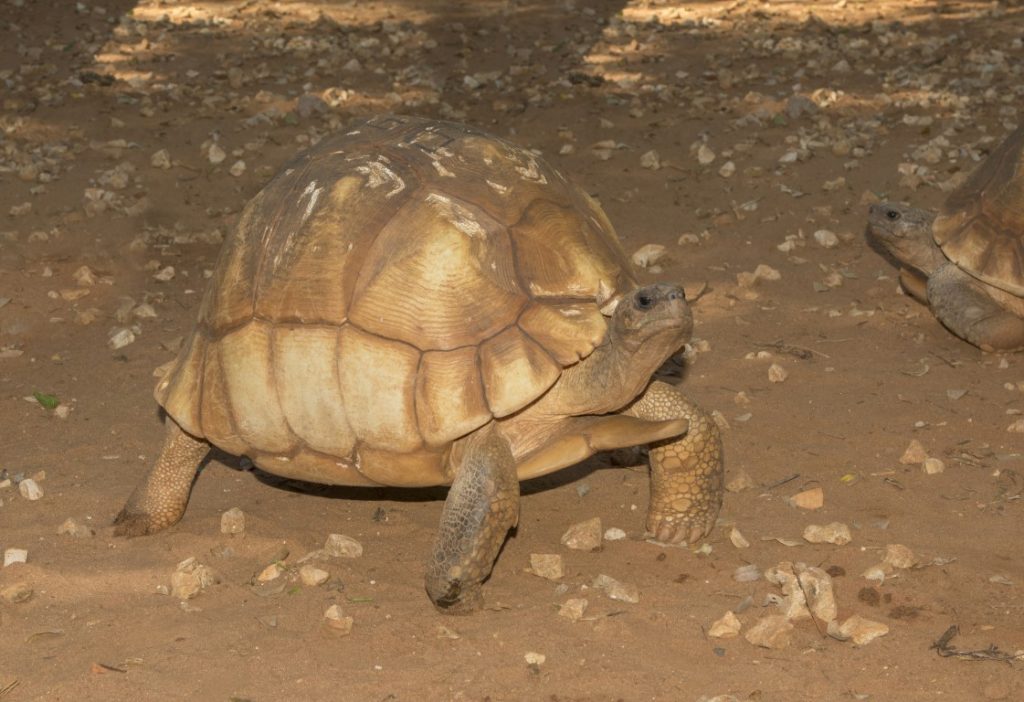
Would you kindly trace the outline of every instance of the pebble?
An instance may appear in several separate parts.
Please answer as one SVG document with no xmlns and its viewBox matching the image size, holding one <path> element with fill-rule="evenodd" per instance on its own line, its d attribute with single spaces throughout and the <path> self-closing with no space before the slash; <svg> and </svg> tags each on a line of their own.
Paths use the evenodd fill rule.
<svg viewBox="0 0 1024 702">
<path fill-rule="evenodd" d="M 326 582 L 330 576 L 328 572 L 310 564 L 306 564 L 299 568 L 299 576 L 304 585 L 311 586 L 319 586 Z"/>
<path fill-rule="evenodd" d="M 345 636 L 350 634 L 353 627 L 354 619 L 350 616 L 345 615 L 340 605 L 334 604 L 327 608 L 323 615 L 325 626 L 329 633 L 336 636 Z"/>
<path fill-rule="evenodd" d="M 833 248 L 839 245 L 839 238 L 834 232 L 824 229 L 814 231 L 813 236 L 815 241 L 824 248 Z"/>
<path fill-rule="evenodd" d="M 222 163 L 226 158 L 226 153 L 220 146 L 215 143 L 210 145 L 207 155 L 209 162 L 214 165 Z"/>
<path fill-rule="evenodd" d="M 807 510 L 814 510 L 822 508 L 824 503 L 824 496 L 822 487 L 817 487 L 802 491 L 790 497 L 789 501 L 792 506 Z"/>
<path fill-rule="evenodd" d="M 587 599 L 583 598 L 570 598 L 560 605 L 558 615 L 573 621 L 579 621 L 582 617 L 589 603 Z"/>
<path fill-rule="evenodd" d="M 24 582 L 16 582 L 0 588 L 0 600 L 12 604 L 27 602 L 34 594 L 33 588 Z"/>
<path fill-rule="evenodd" d="M 627 539 L 627 535 L 625 531 L 616 527 L 611 527 L 604 531 L 603 538 L 607 541 L 615 541 Z"/>
<path fill-rule="evenodd" d="M 643 154 L 640 159 L 640 163 L 643 168 L 653 170 L 661 169 L 662 165 L 658 152 L 655 150 L 650 150 Z"/>
<path fill-rule="evenodd" d="M 585 551 L 595 551 L 602 547 L 603 530 L 600 518 L 596 517 L 573 525 L 561 536 L 561 543 L 569 549 Z"/>
<path fill-rule="evenodd" d="M 729 537 L 733 546 L 739 549 L 750 548 L 750 543 L 737 528 L 733 527 L 730 531 Z"/>
<path fill-rule="evenodd" d="M 929 457 L 922 444 L 918 440 L 914 439 L 909 444 L 899 460 L 900 463 L 906 465 L 922 463 Z"/>
<path fill-rule="evenodd" d="M 635 585 L 627 583 L 623 583 L 607 575 L 601 574 L 596 577 L 592 583 L 592 587 L 603 591 L 610 599 L 634 604 L 639 602 L 639 593 L 638 589 Z"/>
<path fill-rule="evenodd" d="M 845 620 L 842 624 L 838 624 L 834 621 L 829 623 L 828 630 L 829 635 L 844 641 L 851 640 L 857 645 L 865 645 L 876 639 L 889 633 L 889 627 L 885 624 L 873 621 L 855 614 Z"/>
<path fill-rule="evenodd" d="M 245 514 L 240 508 L 234 507 L 222 513 L 220 523 L 220 530 L 222 534 L 231 534 L 229 535 L 243 534 L 245 530 Z"/>
<path fill-rule="evenodd" d="M 751 644 L 765 648 L 776 650 L 784 649 L 790 645 L 792 637 L 793 625 L 785 616 L 777 615 L 768 615 L 759 620 L 745 633 L 744 638 Z"/>
<path fill-rule="evenodd" d="M 917 558 L 911 549 L 901 544 L 890 544 L 886 546 L 886 553 L 883 562 L 897 569 L 908 569 L 913 567 L 917 562 Z"/>
<path fill-rule="evenodd" d="M 5 568 L 11 565 L 23 563 L 27 563 L 28 552 L 26 549 L 14 548 L 7 548 L 4 553 L 4 559 L 3 564 Z"/>
<path fill-rule="evenodd" d="M 733 579 L 737 582 L 751 582 L 759 580 L 762 576 L 760 569 L 755 564 L 747 564 L 736 568 L 733 574 Z"/>
<path fill-rule="evenodd" d="M 731 611 L 727 611 L 720 619 L 712 623 L 708 631 L 708 635 L 715 638 L 732 638 L 738 636 L 742 626 L 741 622 L 735 614 Z"/>
<path fill-rule="evenodd" d="M 823 526 L 817 525 L 808 525 L 803 532 L 803 538 L 810 543 L 829 543 L 837 545 L 846 545 L 853 539 L 849 528 L 846 524 L 839 522 L 833 522 Z"/>
<path fill-rule="evenodd" d="M 656 244 L 646 244 L 633 253 L 631 259 L 634 265 L 640 268 L 645 269 L 654 265 L 663 257 L 667 250 L 664 245 Z"/>
<path fill-rule="evenodd" d="M 21 481 L 18 486 L 21 496 L 28 500 L 33 501 L 41 499 L 44 495 L 43 491 L 36 481 L 30 478 L 28 478 Z"/>
<path fill-rule="evenodd" d="M 219 582 L 219 576 L 210 567 L 200 564 L 193 556 L 180 562 L 171 577 L 171 585 L 170 594 L 178 599 L 185 600 L 194 598 L 204 589 Z"/>
<path fill-rule="evenodd" d="M 256 581 L 263 583 L 275 580 L 285 573 L 285 569 L 280 563 L 271 563 L 264 568 L 256 577 Z"/>
<path fill-rule="evenodd" d="M 78 538 L 89 538 L 95 536 L 95 530 L 91 527 L 80 523 L 72 518 L 68 518 L 57 528 L 57 535 L 66 535 Z"/>
<path fill-rule="evenodd" d="M 117 350 L 133 343 L 136 338 L 134 332 L 130 329 L 126 327 L 119 327 L 112 330 L 108 342 L 108 346 L 113 350 Z"/>
<path fill-rule="evenodd" d="M 323 550 L 327 555 L 335 557 L 352 558 L 357 558 L 363 555 L 363 547 L 358 541 L 351 537 L 339 534 L 330 534 L 326 539 Z"/>
<path fill-rule="evenodd" d="M 530 566 L 529 571 L 535 575 L 550 580 L 560 580 L 564 575 L 564 566 L 562 556 L 555 554 L 544 554 L 530 553 Z"/>
<path fill-rule="evenodd" d="M 712 149 L 705 144 L 702 143 L 697 150 L 697 160 L 702 165 L 708 165 L 716 159 L 716 154 Z"/>
<path fill-rule="evenodd" d="M 1024 433 L 1024 418 L 1016 420 L 1007 427 L 1006 431 L 1012 433 Z"/>
<path fill-rule="evenodd" d="M 528 652 L 523 656 L 527 664 L 533 666 L 538 666 L 543 664 L 546 660 L 546 656 L 543 654 L 535 652 Z"/>
<path fill-rule="evenodd" d="M 736 170 L 736 166 L 732 160 L 726 162 L 719 168 L 718 172 L 720 176 L 724 178 L 728 178 L 735 174 Z"/>
<path fill-rule="evenodd" d="M 783 383 L 788 377 L 788 371 L 779 364 L 773 363 L 769 366 L 768 373 L 768 378 L 771 383 Z"/>
<path fill-rule="evenodd" d="M 725 487 L 727 491 L 735 493 L 756 487 L 756 484 L 750 475 L 746 471 L 741 469 L 737 474 L 726 483 Z"/>
<path fill-rule="evenodd" d="M 931 475 L 942 473 L 945 471 L 945 464 L 941 459 L 930 457 L 924 460 L 922 464 L 922 468 L 925 473 Z"/>
<path fill-rule="evenodd" d="M 171 169 L 171 159 L 167 149 L 160 149 L 152 154 L 150 160 L 151 167 L 165 169 Z"/>
<path fill-rule="evenodd" d="M 229 172 L 232 176 L 239 177 L 244 174 L 246 168 L 246 164 L 244 160 L 238 160 L 229 168 Z"/>
</svg>

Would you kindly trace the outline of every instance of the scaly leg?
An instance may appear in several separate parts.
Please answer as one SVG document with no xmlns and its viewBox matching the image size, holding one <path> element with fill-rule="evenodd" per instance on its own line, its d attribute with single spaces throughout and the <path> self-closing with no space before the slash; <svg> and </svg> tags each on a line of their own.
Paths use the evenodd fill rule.
<svg viewBox="0 0 1024 702">
<path fill-rule="evenodd" d="M 210 449 L 210 444 L 185 433 L 171 417 L 166 420 L 167 429 L 164 443 L 159 456 L 151 469 L 129 498 L 125 506 L 114 520 L 114 534 L 120 536 L 137 536 L 154 533 L 174 524 L 180 519 L 185 510 L 193 481 L 200 465 Z"/>
<path fill-rule="evenodd" d="M 929 278 L 927 290 L 929 301 L 933 312 L 940 322 L 956 335 L 985 351 L 1012 351 L 1024 348 L 1024 319 L 1003 307 L 985 292 L 985 285 L 953 264 L 946 264 L 940 268 Z"/>
<path fill-rule="evenodd" d="M 439 530 L 426 577 L 426 587 L 429 597 L 441 612 L 456 614 L 466 614 L 478 608 L 482 601 L 481 586 L 492 570 L 494 562 L 508 532 L 518 521 L 519 486 L 514 459 L 508 442 L 492 425 L 479 430 L 466 440 L 460 464 L 454 467 L 456 473 L 442 512 Z"/>
<path fill-rule="evenodd" d="M 656 380 L 624 413 L 642 419 L 654 421 L 681 418 L 689 419 L 689 431 L 682 437 L 652 444 L 649 450 L 651 477 L 651 498 L 646 527 L 656 540 L 669 543 L 694 543 L 708 534 L 714 525 L 722 503 L 724 470 L 720 431 L 710 416 L 690 401 L 674 386 Z"/>
</svg>

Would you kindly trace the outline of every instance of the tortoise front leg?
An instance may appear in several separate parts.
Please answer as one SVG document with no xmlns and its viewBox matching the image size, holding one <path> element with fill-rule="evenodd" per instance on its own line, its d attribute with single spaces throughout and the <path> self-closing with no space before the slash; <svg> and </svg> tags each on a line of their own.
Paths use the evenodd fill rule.
<svg viewBox="0 0 1024 702">
<path fill-rule="evenodd" d="M 478 608 L 482 601 L 481 586 L 492 570 L 494 562 L 508 532 L 518 521 L 519 486 L 515 463 L 509 444 L 491 424 L 470 436 L 465 443 L 459 464 L 453 466 L 455 476 L 441 515 L 440 526 L 426 576 L 426 589 L 431 600 L 440 611 L 453 614 L 466 614 Z"/>
<path fill-rule="evenodd" d="M 210 449 L 210 444 L 183 431 L 173 419 L 168 417 L 166 421 L 166 436 L 160 455 L 141 483 L 137 486 L 124 507 L 114 520 L 114 534 L 120 536 L 139 536 L 154 533 L 178 522 L 185 511 L 193 481 L 200 465 Z"/>
<path fill-rule="evenodd" d="M 949 263 L 939 268 L 928 280 L 927 294 L 933 313 L 940 322 L 956 335 L 985 351 L 1012 351 L 1024 348 L 1024 319 L 1003 307 L 984 291 L 986 286 L 953 264 Z"/>
<path fill-rule="evenodd" d="M 651 477 L 651 498 L 646 527 L 658 542 L 692 544 L 707 535 L 714 525 L 722 503 L 724 470 L 720 431 L 710 416 L 689 400 L 674 386 L 656 380 L 623 414 L 653 421 L 682 418 L 689 419 L 689 430 L 684 436 L 652 444 L 649 449 Z"/>
</svg>

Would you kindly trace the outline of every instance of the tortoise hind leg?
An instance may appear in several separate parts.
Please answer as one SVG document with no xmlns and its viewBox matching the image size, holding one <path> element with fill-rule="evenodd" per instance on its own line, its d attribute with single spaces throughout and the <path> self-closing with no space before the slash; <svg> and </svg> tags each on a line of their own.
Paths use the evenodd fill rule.
<svg viewBox="0 0 1024 702">
<path fill-rule="evenodd" d="M 1024 348 L 1024 319 L 1003 307 L 985 291 L 987 286 L 952 264 L 946 264 L 938 269 L 928 280 L 927 292 L 932 311 L 940 322 L 956 335 L 985 351 L 1012 351 Z"/>
<path fill-rule="evenodd" d="M 676 387 L 656 380 L 623 413 L 653 422 L 681 418 L 689 419 L 689 430 L 681 438 L 664 440 L 650 445 L 651 498 L 646 527 L 658 542 L 692 544 L 707 535 L 714 526 L 722 503 L 724 474 L 720 431 L 711 417 L 682 394 Z"/>
<path fill-rule="evenodd" d="M 478 608 L 481 602 L 481 585 L 491 572 L 494 562 L 509 530 L 518 522 L 519 486 L 515 463 L 509 444 L 492 425 L 482 429 L 467 438 L 460 463 L 453 467 L 456 473 L 442 512 L 439 530 L 426 574 L 426 589 L 431 600 L 441 612 L 454 614 L 466 614 Z"/>
<path fill-rule="evenodd" d="M 139 536 L 159 531 L 178 522 L 185 510 L 192 484 L 201 463 L 210 449 L 209 443 L 194 437 L 182 430 L 169 416 L 166 422 L 167 429 L 164 443 L 159 456 L 143 480 L 136 488 L 121 511 L 114 520 L 114 534 L 120 536 Z"/>
</svg>

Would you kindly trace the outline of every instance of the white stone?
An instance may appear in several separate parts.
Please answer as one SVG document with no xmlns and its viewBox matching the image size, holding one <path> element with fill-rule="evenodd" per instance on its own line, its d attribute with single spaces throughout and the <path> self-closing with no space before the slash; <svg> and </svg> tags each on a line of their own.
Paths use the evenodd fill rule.
<svg viewBox="0 0 1024 702">
<path fill-rule="evenodd" d="M 5 568 L 11 565 L 21 563 L 27 562 L 28 551 L 26 549 L 14 548 L 7 548 L 4 553 L 4 566 Z"/>
<path fill-rule="evenodd" d="M 359 558 L 363 553 L 363 547 L 358 541 L 351 537 L 339 534 L 330 534 L 326 539 L 323 551 L 329 556 L 349 558 Z"/>
<path fill-rule="evenodd" d="M 43 496 L 43 491 L 36 481 L 29 478 L 21 481 L 18 485 L 20 494 L 27 500 L 34 501 L 41 499 Z"/>
</svg>

